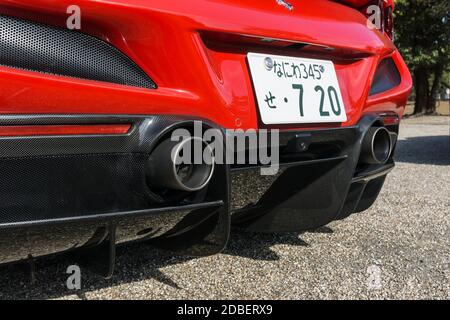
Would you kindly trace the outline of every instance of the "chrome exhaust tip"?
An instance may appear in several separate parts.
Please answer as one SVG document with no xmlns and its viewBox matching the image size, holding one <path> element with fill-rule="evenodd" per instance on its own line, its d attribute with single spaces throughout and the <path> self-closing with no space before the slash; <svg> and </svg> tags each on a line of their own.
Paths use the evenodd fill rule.
<svg viewBox="0 0 450 320">
<path fill-rule="evenodd" d="M 198 137 L 184 137 L 182 141 L 173 141 L 169 138 L 161 142 L 150 155 L 148 162 L 148 170 L 147 172 L 149 185 L 156 188 L 164 188 L 192 192 L 203 189 L 209 182 L 213 176 L 215 164 L 214 163 L 214 157 L 212 148 L 205 141 Z M 194 153 L 196 149 L 194 145 L 197 144 L 201 145 L 201 156 L 200 154 L 201 161 L 195 161 Z"/>
<path fill-rule="evenodd" d="M 362 144 L 360 162 L 368 164 L 383 164 L 387 162 L 391 154 L 392 147 L 392 143 L 389 131 L 383 127 L 371 127 L 367 132 Z"/>
</svg>

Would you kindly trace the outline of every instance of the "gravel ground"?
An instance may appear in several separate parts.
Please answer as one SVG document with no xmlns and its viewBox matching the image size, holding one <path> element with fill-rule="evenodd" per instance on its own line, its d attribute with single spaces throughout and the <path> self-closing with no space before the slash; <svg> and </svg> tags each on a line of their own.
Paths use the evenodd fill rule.
<svg viewBox="0 0 450 320">
<path fill-rule="evenodd" d="M 389 176 L 378 200 L 370 210 L 311 232 L 299 234 L 267 235 L 245 233 L 234 230 L 228 247 L 224 253 L 210 257 L 194 259 L 169 256 L 146 245 L 130 245 L 119 250 L 115 276 L 110 280 L 104 280 L 86 271 L 82 271 L 82 291 L 69 291 L 65 286 L 66 276 L 65 271 L 71 260 L 65 256 L 40 260 L 36 267 L 36 282 L 31 285 L 29 274 L 18 265 L 2 267 L 0 271 L 0 298 L 107 299 L 309 299 L 313 298 L 330 299 L 340 298 L 361 299 L 369 298 L 450 299 L 450 143 L 449 139 L 450 117 L 407 118 L 403 123 L 397 153 L 397 167 Z"/>
</svg>

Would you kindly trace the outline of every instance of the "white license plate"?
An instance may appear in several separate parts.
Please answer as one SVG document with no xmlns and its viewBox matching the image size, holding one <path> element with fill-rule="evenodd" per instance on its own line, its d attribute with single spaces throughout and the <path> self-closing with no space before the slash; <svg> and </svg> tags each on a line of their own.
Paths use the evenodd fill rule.
<svg viewBox="0 0 450 320">
<path fill-rule="evenodd" d="M 264 124 L 322 123 L 327 122 L 345 122 L 347 118 L 343 101 L 333 62 L 324 60 L 320 60 L 272 55 L 251 53 L 247 55 L 261 118 Z"/>
</svg>

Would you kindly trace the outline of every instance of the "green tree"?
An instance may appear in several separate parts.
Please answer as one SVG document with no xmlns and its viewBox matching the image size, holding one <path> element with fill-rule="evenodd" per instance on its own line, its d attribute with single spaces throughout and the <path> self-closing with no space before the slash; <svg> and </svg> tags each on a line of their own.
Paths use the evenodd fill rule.
<svg viewBox="0 0 450 320">
<path fill-rule="evenodd" d="M 395 20 L 396 30 L 396 45 L 402 53 L 412 73 L 415 87 L 416 98 L 415 103 L 414 113 L 431 113 L 435 112 L 436 102 L 436 95 L 439 91 L 444 73 L 449 71 L 450 63 L 450 0 L 398 0 L 396 3 L 396 16 Z"/>
</svg>

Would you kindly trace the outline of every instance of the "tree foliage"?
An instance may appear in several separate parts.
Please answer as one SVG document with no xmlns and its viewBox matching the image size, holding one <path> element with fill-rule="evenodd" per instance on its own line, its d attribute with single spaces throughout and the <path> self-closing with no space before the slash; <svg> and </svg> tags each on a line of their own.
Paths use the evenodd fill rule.
<svg viewBox="0 0 450 320">
<path fill-rule="evenodd" d="M 440 88 L 444 74 L 449 71 L 450 65 L 450 0 L 396 0 L 396 15 L 395 19 L 396 31 L 396 44 L 403 55 L 412 72 L 415 86 L 416 100 L 415 109 L 414 113 L 431 113 L 435 111 L 436 102 L 435 98 Z"/>
</svg>

